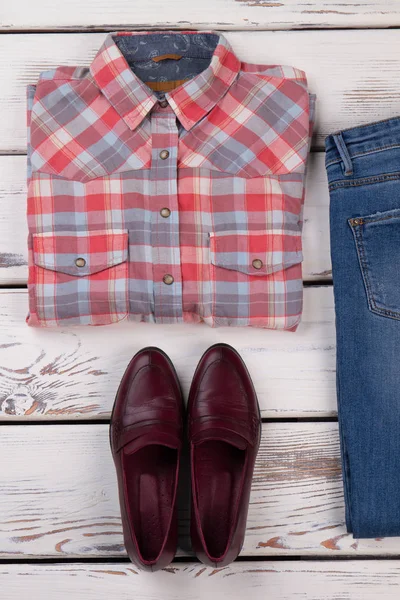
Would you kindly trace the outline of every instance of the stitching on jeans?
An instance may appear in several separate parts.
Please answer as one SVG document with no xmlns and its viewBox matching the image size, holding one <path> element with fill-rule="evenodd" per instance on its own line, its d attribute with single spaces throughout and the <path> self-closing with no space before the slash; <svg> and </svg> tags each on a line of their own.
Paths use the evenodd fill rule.
<svg viewBox="0 0 400 600">
<path fill-rule="evenodd" d="M 376 153 L 387 149 L 400 148 L 400 144 L 394 144 L 390 145 L 380 146 L 371 150 L 364 152 L 353 154 L 352 153 L 351 158 L 355 158 L 359 157 Z M 340 163 L 341 161 L 340 159 L 336 159 L 326 163 L 326 166 L 331 166 L 329 165 Z"/>
<path fill-rule="evenodd" d="M 351 158 L 346 145 L 343 139 L 341 133 L 333 136 L 334 141 L 336 145 L 342 160 L 343 166 L 343 172 L 345 176 L 349 176 L 353 174 L 353 167 Z"/>
<path fill-rule="evenodd" d="M 398 171 L 397 173 L 380 175 L 352 180 L 340 180 L 333 182 L 329 184 L 329 190 L 333 190 L 337 188 L 354 187 L 358 186 L 365 185 L 387 181 L 400 179 L 400 174 Z"/>
<path fill-rule="evenodd" d="M 337 164 L 341 162 L 341 159 L 339 158 L 340 159 L 336 159 L 329 162 L 326 162 L 325 166 L 327 167 L 332 165 L 333 164 Z"/>
<path fill-rule="evenodd" d="M 400 311 L 392 311 L 388 309 L 381 308 L 377 306 L 373 293 L 370 281 L 366 258 L 361 226 L 356 227 L 352 226 L 358 255 L 362 273 L 366 289 L 368 303 L 371 311 L 377 314 L 384 315 L 397 320 L 400 320 Z"/>
<path fill-rule="evenodd" d="M 358 153 L 352 156 L 355 157 L 353 158 L 357 157 L 371 154 L 382 151 L 387 149 L 398 148 L 400 147 L 400 143 L 395 144 L 380 146 L 368 151 Z"/>
<path fill-rule="evenodd" d="M 383 217 L 363 217 L 363 222 L 370 223 L 378 222 L 392 219 L 396 219 L 400 218 L 400 214 L 398 215 L 391 215 Z"/>
</svg>

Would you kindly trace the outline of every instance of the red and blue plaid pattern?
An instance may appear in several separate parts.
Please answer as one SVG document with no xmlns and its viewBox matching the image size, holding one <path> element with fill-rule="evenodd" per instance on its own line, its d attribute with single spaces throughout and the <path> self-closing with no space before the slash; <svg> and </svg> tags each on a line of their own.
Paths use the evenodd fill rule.
<svg viewBox="0 0 400 600">
<path fill-rule="evenodd" d="M 41 73 L 36 84 L 28 86 L 28 169 L 29 325 L 109 324 L 123 319 L 169 323 L 206 321 L 210 326 L 233 325 L 296 330 L 302 311 L 301 231 L 305 173 L 313 120 L 315 97 L 308 93 L 305 73 L 292 67 L 259 65 L 239 61 L 224 35 L 211 31 L 136 32 L 110 33 L 89 67 L 61 67 Z M 173 53 L 183 57 L 156 60 L 152 58 Z"/>
<path fill-rule="evenodd" d="M 72 323 L 91 324 L 103 324 L 106 314 L 109 323 L 117 321 L 124 317 L 128 310 L 128 288 L 127 284 L 128 272 L 128 235 L 126 231 L 110 230 L 104 231 L 98 230 L 89 232 L 50 232 L 33 234 L 33 250 L 35 269 L 35 301 L 38 318 L 57 323 L 57 311 L 61 311 L 64 317 Z"/>
</svg>

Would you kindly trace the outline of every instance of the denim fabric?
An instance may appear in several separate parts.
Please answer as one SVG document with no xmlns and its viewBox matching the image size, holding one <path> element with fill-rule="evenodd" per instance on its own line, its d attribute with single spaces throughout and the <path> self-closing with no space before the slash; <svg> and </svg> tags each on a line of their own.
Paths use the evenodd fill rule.
<svg viewBox="0 0 400 600">
<path fill-rule="evenodd" d="M 176 80 L 193 78 L 208 67 L 211 62 L 214 51 L 218 43 L 218 37 L 212 33 L 175 33 L 159 33 L 130 36 L 116 36 L 114 41 L 124 56 L 132 71 L 142 80 L 151 82 Z M 167 59 L 156 63 L 152 58 L 165 54 L 177 54 L 181 56 L 181 60 Z M 153 92 L 158 96 L 163 97 L 165 93 L 155 90 Z"/>
<path fill-rule="evenodd" d="M 400 117 L 382 121 L 341 131 L 326 138 L 326 164 L 330 194 L 330 228 L 337 339 L 337 388 L 338 412 L 346 512 L 347 529 L 356 539 L 400 535 L 400 231 Z"/>
</svg>

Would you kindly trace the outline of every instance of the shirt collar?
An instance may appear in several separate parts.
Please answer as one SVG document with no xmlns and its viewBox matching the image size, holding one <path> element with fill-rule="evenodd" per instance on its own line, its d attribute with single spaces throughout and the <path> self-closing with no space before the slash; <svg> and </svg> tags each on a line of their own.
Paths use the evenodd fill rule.
<svg viewBox="0 0 400 600">
<path fill-rule="evenodd" d="M 193 31 L 181 31 L 171 30 L 157 33 L 180 34 L 194 34 L 198 36 L 203 33 L 216 35 L 218 39 L 217 44 L 213 52 L 209 66 L 203 71 L 169 92 L 165 92 L 165 96 L 183 127 L 188 130 L 209 112 L 229 89 L 238 74 L 240 67 L 240 61 L 234 53 L 228 41 L 223 35 L 212 30 L 206 30 L 201 32 Z M 130 68 L 114 39 L 116 36 L 147 35 L 143 30 L 136 32 L 117 32 L 108 34 L 104 42 L 97 53 L 89 68 L 91 74 L 100 90 L 131 129 L 135 129 L 147 114 L 158 101 L 158 97 Z M 147 33 L 156 34 L 153 30 Z M 153 50 L 157 49 L 156 41 Z"/>
</svg>

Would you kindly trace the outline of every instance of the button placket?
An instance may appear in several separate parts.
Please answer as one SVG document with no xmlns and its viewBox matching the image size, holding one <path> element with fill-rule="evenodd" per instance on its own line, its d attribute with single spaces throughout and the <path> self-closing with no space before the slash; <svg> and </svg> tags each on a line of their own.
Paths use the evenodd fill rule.
<svg viewBox="0 0 400 600">
<path fill-rule="evenodd" d="M 151 187 L 150 191 L 152 215 L 151 228 L 151 237 L 153 266 L 154 316 L 156 322 L 167 323 L 183 322 L 181 271 L 179 244 L 179 220 L 177 191 L 178 186 L 177 177 L 178 129 L 175 114 L 171 108 L 160 110 L 157 105 L 152 112 L 151 122 L 152 140 Z"/>
</svg>

